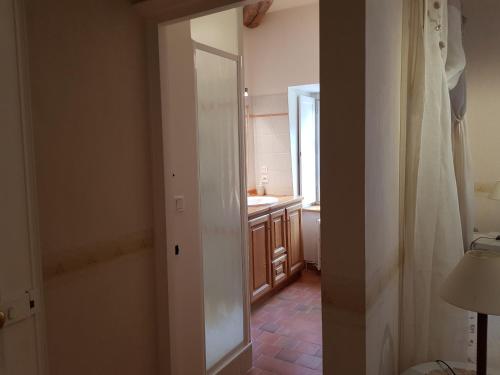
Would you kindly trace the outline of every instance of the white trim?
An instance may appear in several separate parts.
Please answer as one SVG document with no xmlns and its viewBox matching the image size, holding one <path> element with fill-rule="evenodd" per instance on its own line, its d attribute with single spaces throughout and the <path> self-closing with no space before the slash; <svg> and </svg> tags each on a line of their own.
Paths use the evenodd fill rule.
<svg viewBox="0 0 500 375">
<path fill-rule="evenodd" d="M 240 57 L 231 53 L 226 52 L 216 48 L 194 41 L 193 42 L 193 47 L 195 50 L 199 50 L 222 57 L 228 59 L 235 61 L 238 63 L 240 59 Z M 238 88 L 240 88 L 240 84 L 238 84 Z M 240 74 L 238 74 L 239 78 Z"/>
<path fill-rule="evenodd" d="M 238 350 L 234 352 L 232 356 L 228 357 L 228 359 L 219 366 L 214 372 L 214 374 L 221 375 L 246 375 L 249 367 L 250 369 L 252 365 L 252 344 L 248 343 Z"/>
<path fill-rule="evenodd" d="M 297 118 L 297 139 L 298 147 L 297 152 L 298 172 L 297 176 L 298 182 L 298 189 L 299 187 L 298 195 L 303 196 L 303 179 L 302 172 L 303 174 L 302 163 L 302 134 L 303 130 L 301 124 L 301 99 L 306 98 L 314 100 L 315 114 L 315 155 L 316 164 L 315 167 L 315 201 L 311 203 L 305 203 L 308 205 L 316 205 L 320 204 L 319 197 L 320 188 L 319 184 L 320 180 L 319 153 L 319 143 L 320 137 L 318 133 L 319 131 L 319 116 L 318 106 L 319 100 L 317 96 L 310 93 L 302 92 L 298 92 L 297 99 L 297 109 L 298 113 Z"/>
<path fill-rule="evenodd" d="M 166 18 L 151 20 L 147 23 L 148 47 L 148 64 L 149 98 L 152 171 L 153 178 L 154 238 L 157 307 L 158 341 L 158 350 L 159 374 L 171 374 L 172 367 L 170 336 L 170 323 L 168 298 L 167 237 L 166 229 L 168 218 L 166 198 L 165 194 L 167 187 L 164 173 L 167 165 L 163 133 L 160 62 L 159 58 L 160 52 L 158 41 L 158 29 L 159 25 L 171 24 L 180 20 Z M 250 332 L 250 297 L 248 291 L 248 232 L 246 228 L 248 227 L 247 204 L 246 199 L 242 199 L 241 206 L 242 234 L 244 243 L 243 264 L 243 280 L 245 311 L 244 341 L 242 347 L 238 348 L 221 361 L 217 371 L 221 371 L 236 360 L 234 359 L 251 351 Z M 240 124 L 239 131 L 240 153 L 240 170 L 244 171 L 246 155 L 245 146 L 244 117 L 244 97 L 240 92 Z M 246 198 L 246 173 L 240 173 L 241 196 Z M 238 72 L 240 76 L 238 80 L 240 88 L 244 87 L 242 70 L 243 66 L 241 58 L 238 57 L 239 67 Z M 215 13 L 222 10 L 206 8 L 204 14 Z M 243 2 L 236 2 L 224 9 L 239 7 Z M 242 33 L 240 32 L 239 38 L 241 46 Z M 184 16 L 183 21 L 188 18 Z"/>
<path fill-rule="evenodd" d="M 401 49 L 402 53 L 401 60 L 401 70 L 400 127 L 399 167 L 399 256 L 401 267 L 401 272 L 399 272 L 399 297 L 398 316 L 401 317 L 403 308 L 402 304 L 403 300 L 403 286 L 405 247 L 405 227 L 406 219 L 405 215 L 406 199 L 406 166 L 407 116 L 409 83 L 408 79 L 410 70 L 409 63 L 409 52 L 410 36 L 409 28 L 411 0 L 403 0 L 402 13 L 402 34 Z M 399 355 L 396 360 L 397 368 L 401 372 Z M 400 332 L 402 332 L 402 321 L 400 317 L 398 326 Z M 402 340 L 398 341 L 398 354 L 401 350 Z"/>
<path fill-rule="evenodd" d="M 199 212 L 198 166 L 196 116 L 197 118 L 195 68 L 189 20 L 175 24 L 163 25 L 158 28 L 160 68 L 161 107 L 160 138 L 162 142 L 164 170 L 157 172 L 163 174 L 164 182 L 160 189 L 165 198 L 165 220 L 166 245 L 165 249 L 166 259 L 168 295 L 167 307 L 169 312 L 170 360 L 170 373 L 186 373 L 201 374 L 205 369 L 205 349 L 203 307 L 203 261 L 201 247 L 200 217 Z M 184 212 L 176 212 L 173 196 L 183 195 L 186 203 Z"/>
<path fill-rule="evenodd" d="M 24 162 L 28 221 L 30 250 L 32 262 L 31 266 L 32 276 L 32 286 L 37 297 L 36 304 L 36 312 L 34 316 L 37 344 L 37 351 L 38 367 L 40 375 L 48 374 L 45 315 L 43 292 L 43 283 L 41 253 L 39 238 L 39 231 L 36 186 L 33 133 L 29 79 L 29 69 L 27 53 L 28 48 L 25 15 L 25 0 L 12 0 L 14 8 L 14 19 L 16 39 L 19 91 L 20 96 L 19 101 L 21 108 L 20 114 L 23 140 Z"/>
<path fill-rule="evenodd" d="M 195 142 L 196 144 L 194 152 L 196 155 L 196 170 L 197 196 L 196 196 L 198 205 L 196 219 L 198 222 L 199 230 L 196 234 L 198 238 L 199 247 L 200 275 L 199 279 L 200 303 L 200 321 L 202 328 L 201 332 L 202 340 L 202 344 L 203 370 L 207 373 L 211 373 L 205 368 L 207 367 L 206 354 L 206 336 L 205 307 L 204 272 L 204 259 L 203 246 L 202 229 L 201 214 L 202 210 L 201 203 L 201 192 L 199 184 L 200 180 L 200 167 L 199 144 L 199 124 L 198 117 L 199 113 L 198 106 L 198 89 L 196 51 L 195 42 L 191 40 L 192 46 L 193 72 L 193 77 L 194 85 L 193 89 L 194 93 L 194 112 L 196 120 L 194 125 L 195 129 Z M 163 123 L 164 129 L 169 127 L 170 125 L 167 117 L 167 121 Z M 169 185 L 167 182 L 166 186 L 167 192 L 169 188 Z M 171 322 L 171 324 L 176 324 L 176 322 Z"/>
</svg>

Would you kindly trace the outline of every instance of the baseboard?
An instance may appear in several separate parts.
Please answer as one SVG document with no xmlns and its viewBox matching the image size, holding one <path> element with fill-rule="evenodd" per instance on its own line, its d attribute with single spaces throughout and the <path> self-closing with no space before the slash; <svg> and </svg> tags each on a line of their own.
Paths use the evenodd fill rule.
<svg viewBox="0 0 500 375">
<path fill-rule="evenodd" d="M 252 366 L 252 343 L 247 344 L 247 345 L 237 352 L 216 370 L 212 373 L 215 375 L 245 375 L 249 371 Z"/>
<path fill-rule="evenodd" d="M 305 270 L 308 271 L 314 271 L 318 273 L 322 272 L 318 269 L 317 264 L 313 262 L 306 262 L 305 265 Z"/>
<path fill-rule="evenodd" d="M 276 286 L 271 290 L 265 294 L 260 297 L 251 304 L 251 308 L 255 308 L 261 305 L 272 297 L 291 284 L 299 279 L 301 275 L 302 271 L 302 269 L 299 271 L 297 271 L 287 279 L 277 286 Z"/>
</svg>

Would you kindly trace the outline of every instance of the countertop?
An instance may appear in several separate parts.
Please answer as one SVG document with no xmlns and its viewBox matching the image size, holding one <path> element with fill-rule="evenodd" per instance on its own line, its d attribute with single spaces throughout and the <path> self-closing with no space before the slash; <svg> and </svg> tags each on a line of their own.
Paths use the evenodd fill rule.
<svg viewBox="0 0 500 375">
<path fill-rule="evenodd" d="M 278 202 L 272 204 L 256 206 L 248 206 L 248 215 L 250 219 L 257 216 L 265 215 L 271 212 L 284 207 L 299 203 L 304 199 L 300 196 L 273 196 L 278 198 Z"/>
<path fill-rule="evenodd" d="M 303 211 L 314 212 L 318 212 L 319 214 L 320 210 L 321 212 L 320 205 L 310 205 L 312 206 L 303 207 Z"/>
</svg>

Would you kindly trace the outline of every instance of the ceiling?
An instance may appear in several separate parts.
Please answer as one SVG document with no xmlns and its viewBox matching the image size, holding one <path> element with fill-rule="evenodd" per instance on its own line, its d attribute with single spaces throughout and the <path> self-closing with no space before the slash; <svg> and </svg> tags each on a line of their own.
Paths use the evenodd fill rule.
<svg viewBox="0 0 500 375">
<path fill-rule="evenodd" d="M 273 4 L 269 10 L 268 12 L 272 12 L 291 8 L 298 7 L 311 4 L 317 3 L 320 1 L 318 0 L 274 0 Z"/>
</svg>

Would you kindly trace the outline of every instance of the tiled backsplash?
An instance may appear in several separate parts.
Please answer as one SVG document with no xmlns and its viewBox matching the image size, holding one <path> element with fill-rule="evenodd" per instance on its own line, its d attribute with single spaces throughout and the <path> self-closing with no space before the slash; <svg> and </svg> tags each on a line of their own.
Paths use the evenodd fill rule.
<svg viewBox="0 0 500 375">
<path fill-rule="evenodd" d="M 253 157 L 254 171 L 254 179 L 250 170 L 248 174 L 249 189 L 255 188 L 249 184 L 254 180 L 256 185 L 260 183 L 263 175 L 267 175 L 266 193 L 274 195 L 293 195 L 290 137 L 288 110 L 288 98 L 287 94 L 257 96 L 249 98 L 249 130 L 247 134 L 250 143 L 253 134 L 253 153 L 246 153 L 249 159 Z M 247 165 L 251 166 L 253 160 L 248 160 Z"/>
</svg>

